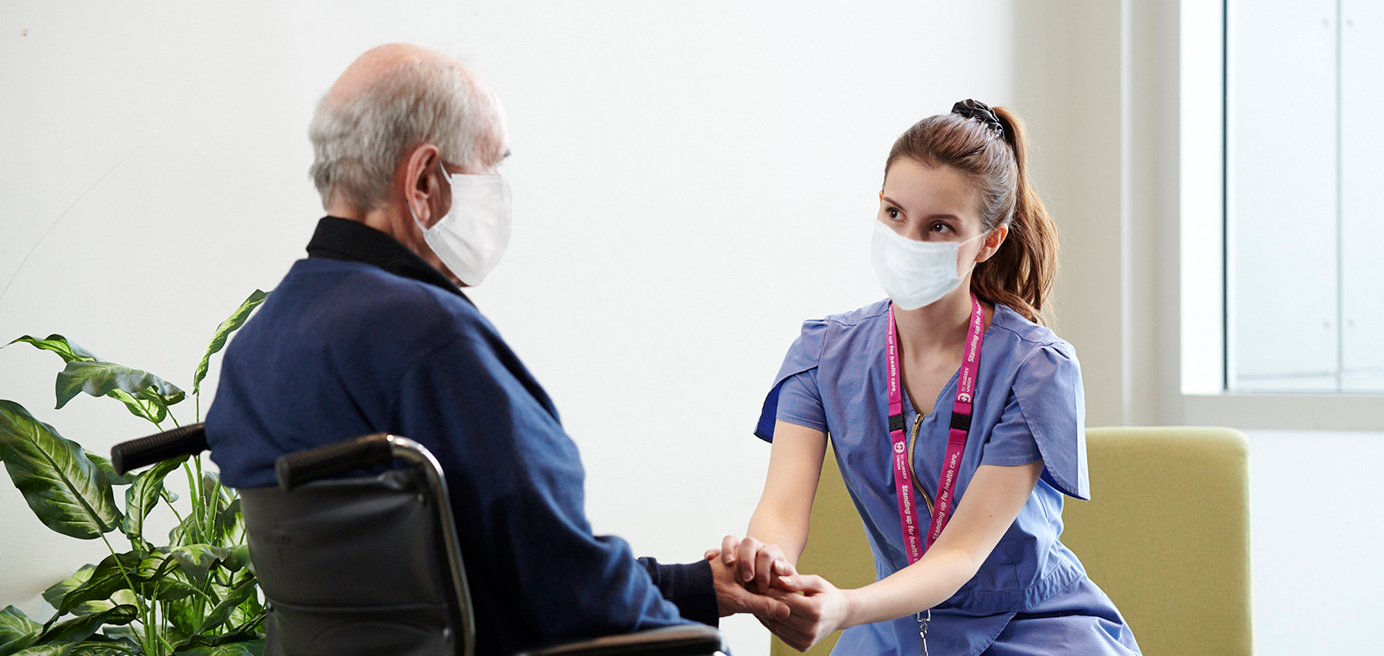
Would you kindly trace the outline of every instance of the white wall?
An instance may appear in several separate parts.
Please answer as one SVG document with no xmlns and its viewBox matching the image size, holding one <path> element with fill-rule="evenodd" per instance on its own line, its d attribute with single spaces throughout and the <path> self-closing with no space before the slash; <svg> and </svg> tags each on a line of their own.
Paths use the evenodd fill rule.
<svg viewBox="0 0 1384 656">
<path fill-rule="evenodd" d="M 1384 460 L 1384 432 L 1318 432 L 1250 431 L 1250 485 L 1255 653 L 1262 655 L 1372 653 L 1369 629 L 1384 609 L 1384 565 L 1379 556 L 1384 537 L 1384 523 L 1378 519 L 1378 463 Z"/>
<path fill-rule="evenodd" d="M 597 530 L 626 536 L 638 552 L 671 561 L 695 559 L 725 533 L 743 531 L 761 486 L 769 449 L 749 434 L 767 385 L 803 319 L 856 307 L 881 296 L 867 262 L 868 230 L 888 146 L 907 125 L 969 96 L 997 104 L 1017 101 L 1021 1 L 966 4 L 891 2 L 862 7 L 823 2 L 358 2 L 118 3 L 22 0 L 0 4 L 0 286 L 0 338 L 59 332 L 108 359 L 147 369 L 184 386 L 214 327 L 253 288 L 271 289 L 301 251 L 321 211 L 306 174 L 311 154 L 304 133 L 314 102 L 353 57 L 379 42 L 410 41 L 461 55 L 493 86 L 507 107 L 514 156 L 503 170 L 514 188 L 516 228 L 509 256 L 474 297 L 554 397 L 588 469 L 588 511 Z M 105 549 L 52 535 L 36 521 L 5 477 L 0 480 L 0 600 L 40 614 L 38 592 Z M 98 452 L 150 430 L 107 399 L 78 398 L 62 413 L 51 410 L 56 358 L 21 345 L 0 350 L 0 397 L 16 401 Z M 740 654 L 767 653 L 767 634 L 751 619 L 727 622 L 728 638 Z M 1023 97 L 1041 106 L 1044 89 L 1026 89 Z"/>
</svg>

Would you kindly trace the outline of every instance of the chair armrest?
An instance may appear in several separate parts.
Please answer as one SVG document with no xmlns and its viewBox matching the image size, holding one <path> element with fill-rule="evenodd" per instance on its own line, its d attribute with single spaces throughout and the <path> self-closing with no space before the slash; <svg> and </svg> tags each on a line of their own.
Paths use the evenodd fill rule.
<svg viewBox="0 0 1384 656">
<path fill-rule="evenodd" d="M 520 653 L 515 656 L 708 656 L 722 652 L 723 646 L 719 631 L 706 625 L 690 624 L 561 644 Z"/>
<path fill-rule="evenodd" d="M 123 475 L 135 469 L 180 456 L 196 455 L 208 449 L 203 424 L 198 423 L 177 428 L 154 435 L 120 443 L 114 446 L 111 451 L 112 466 L 118 474 Z"/>
</svg>

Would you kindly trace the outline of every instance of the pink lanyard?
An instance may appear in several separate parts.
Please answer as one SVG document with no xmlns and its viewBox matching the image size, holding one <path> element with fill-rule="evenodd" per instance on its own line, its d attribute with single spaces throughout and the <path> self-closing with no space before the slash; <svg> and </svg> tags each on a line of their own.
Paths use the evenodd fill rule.
<svg viewBox="0 0 1384 656">
<path fill-rule="evenodd" d="M 930 548 L 945 527 L 952 509 L 954 489 L 970 425 L 980 351 L 983 340 L 983 312 L 978 299 L 972 294 L 972 307 L 965 353 L 959 375 L 947 447 L 932 516 L 926 539 L 926 548 Z M 913 502 L 911 479 L 909 471 L 907 440 L 902 404 L 901 375 L 894 310 L 891 303 L 888 320 L 886 349 L 889 403 L 888 425 L 893 448 L 894 472 L 900 517 L 910 565 L 921 557 L 923 549 L 919 543 L 919 522 L 917 509 Z"/>
</svg>

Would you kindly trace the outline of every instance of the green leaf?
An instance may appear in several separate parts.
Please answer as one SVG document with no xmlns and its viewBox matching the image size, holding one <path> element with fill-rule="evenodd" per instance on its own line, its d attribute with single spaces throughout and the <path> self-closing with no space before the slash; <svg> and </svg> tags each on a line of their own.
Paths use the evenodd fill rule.
<svg viewBox="0 0 1384 656">
<path fill-rule="evenodd" d="M 60 604 L 56 605 L 59 617 L 67 614 L 83 602 L 98 601 L 110 599 L 119 590 L 130 588 L 130 583 L 139 580 L 136 569 L 141 561 L 140 556 L 132 551 L 121 554 L 113 554 L 102 560 L 93 570 L 87 580 L 63 596 Z"/>
<path fill-rule="evenodd" d="M 122 475 L 115 472 L 114 468 L 109 459 L 103 456 L 86 451 L 87 457 L 93 462 L 112 485 L 122 486 L 131 484 L 135 478 L 128 474 Z"/>
<path fill-rule="evenodd" d="M 80 361 L 100 361 L 95 355 L 76 345 L 70 343 L 63 335 L 53 334 L 43 339 L 39 339 L 26 335 L 14 340 L 9 344 L 20 342 L 29 343 L 37 348 L 53 352 L 59 355 L 65 362 Z"/>
<path fill-rule="evenodd" d="M 228 570 L 232 572 L 237 572 L 248 567 L 253 573 L 253 569 L 248 545 L 242 544 L 238 544 L 229 548 L 230 556 L 225 560 L 225 565 Z M 235 511 L 239 510 L 237 505 Z"/>
<path fill-rule="evenodd" d="M 80 616 L 54 624 L 46 630 L 40 638 L 41 643 L 78 643 L 90 637 L 105 624 L 127 624 L 137 618 L 138 610 L 133 606 L 122 605 L 101 613 Z"/>
<path fill-rule="evenodd" d="M 43 627 L 30 619 L 21 611 L 13 606 L 7 606 L 0 614 L 0 654 L 9 654 L 26 648 L 34 644 L 42 633 Z"/>
<path fill-rule="evenodd" d="M 136 606 L 140 605 L 136 593 L 128 589 L 116 590 L 109 599 L 83 602 L 74 607 L 70 612 L 74 615 L 86 615 L 103 612 L 122 605 Z"/>
<path fill-rule="evenodd" d="M 229 643 L 213 646 L 201 646 L 174 652 L 179 656 L 263 656 L 264 650 L 264 639 L 253 639 L 240 642 Z"/>
<path fill-rule="evenodd" d="M 94 539 L 112 530 L 120 524 L 122 517 L 115 504 L 111 484 L 78 444 L 60 436 L 53 427 L 38 421 L 20 404 L 0 399 L 0 454 L 14 484 L 23 494 L 30 507 L 44 524 L 54 531 L 80 539 Z"/>
<path fill-rule="evenodd" d="M 247 580 L 227 592 L 224 597 L 206 616 L 195 632 L 201 634 L 222 627 L 232 615 L 234 611 L 248 599 L 255 596 L 256 584 L 254 580 Z"/>
<path fill-rule="evenodd" d="M 265 619 L 266 613 L 265 607 L 260 601 L 257 594 L 251 594 L 241 605 L 236 607 L 228 621 L 229 625 L 238 627 L 240 630 L 253 628 L 262 624 Z"/>
<path fill-rule="evenodd" d="M 164 618 L 185 636 L 196 635 L 196 629 L 201 623 L 204 617 L 205 604 L 200 600 L 194 597 L 189 597 L 184 599 L 167 602 L 164 607 Z"/>
<path fill-rule="evenodd" d="M 150 584 L 150 586 L 142 586 L 145 596 L 162 601 L 175 601 L 194 595 L 215 603 L 208 595 L 192 585 L 181 570 L 181 563 L 168 552 L 155 552 L 139 562 L 136 571 L 137 580 Z"/>
<path fill-rule="evenodd" d="M 36 646 L 13 653 L 12 656 L 70 656 L 75 649 L 76 645 L 69 643 L 61 643 L 59 644 L 48 644 Z"/>
<path fill-rule="evenodd" d="M 181 571 L 179 562 L 169 554 L 156 552 L 139 563 L 136 571 L 140 580 L 151 585 L 141 586 L 143 595 L 149 598 L 161 601 L 174 601 L 195 595 L 213 603 L 217 602 L 188 581 L 185 574 Z"/>
<path fill-rule="evenodd" d="M 168 554 L 166 547 L 145 557 L 136 565 L 135 576 L 141 581 L 155 581 L 163 577 L 178 565 Z"/>
<path fill-rule="evenodd" d="M 243 537 L 243 518 L 241 512 L 241 499 L 237 497 L 221 512 L 217 519 L 217 527 L 221 537 L 217 545 L 233 549 L 238 546 L 245 546 L 238 543 Z M 244 560 L 237 560 L 233 563 L 228 560 L 227 567 L 233 571 L 248 563 L 248 550 Z"/>
<path fill-rule="evenodd" d="M 186 455 L 184 457 L 161 461 L 149 469 L 135 477 L 134 483 L 126 490 L 126 513 L 123 525 L 124 533 L 132 539 L 142 539 L 145 519 L 157 504 L 164 490 L 164 479 L 189 459 Z"/>
<path fill-rule="evenodd" d="M 159 424 L 166 418 L 166 407 L 162 408 L 145 400 L 137 398 L 121 390 L 111 390 L 109 396 L 122 402 L 130 413 L 137 417 Z"/>
<path fill-rule="evenodd" d="M 224 561 L 231 555 L 227 549 L 205 544 L 196 544 L 174 548 L 169 555 L 178 562 L 179 567 L 189 578 L 191 582 L 200 587 L 205 582 L 208 571 L 216 564 Z"/>
<path fill-rule="evenodd" d="M 134 627 L 121 625 L 123 626 L 107 626 L 102 631 L 103 637 L 109 640 L 127 643 L 133 645 L 138 645 L 138 638 L 142 636 Z"/>
<path fill-rule="evenodd" d="M 202 636 L 209 646 L 240 645 L 250 649 L 252 654 L 261 654 L 263 649 L 263 635 L 254 631 L 236 631 L 238 632 L 214 636 Z M 257 647 L 262 651 L 253 651 Z"/>
<path fill-rule="evenodd" d="M 147 400 L 148 396 L 140 394 L 147 389 L 153 389 L 168 406 L 181 400 L 186 395 L 182 390 L 150 373 L 110 362 L 96 361 L 71 361 L 58 376 L 56 383 L 57 408 L 60 409 L 80 392 L 99 397 L 109 395 L 115 390 L 120 390 L 132 395 L 142 395 Z M 129 401 L 121 398 L 128 406 Z"/>
<path fill-rule="evenodd" d="M 238 507 L 233 491 L 220 484 L 217 474 L 211 471 L 203 471 L 201 478 L 201 496 L 192 496 L 194 507 L 181 523 L 170 531 L 169 543 L 173 545 L 207 544 L 228 547 L 236 543 L 233 539 L 235 530 L 242 524 L 240 514 L 227 515 L 232 506 Z"/>
<path fill-rule="evenodd" d="M 244 324 L 254 309 L 262 303 L 268 296 L 267 292 L 256 289 L 232 314 L 229 318 L 220 324 L 204 355 L 196 368 L 193 381 L 193 394 L 198 394 L 200 390 L 200 382 L 207 376 L 211 356 L 221 350 L 225 345 L 230 335 Z"/>
<path fill-rule="evenodd" d="M 200 540 L 199 532 L 196 521 L 197 519 L 195 513 L 188 515 L 177 525 L 170 530 L 168 541 L 170 545 L 180 545 L 196 543 Z"/>
<path fill-rule="evenodd" d="M 100 639 L 98 634 L 81 643 L 74 645 L 72 650 L 66 656 L 137 656 L 143 654 L 136 644 L 120 641 Z"/>
<path fill-rule="evenodd" d="M 46 589 L 42 594 L 43 598 L 55 609 L 59 608 L 65 596 L 89 580 L 96 566 L 88 563 L 66 579 Z"/>
</svg>

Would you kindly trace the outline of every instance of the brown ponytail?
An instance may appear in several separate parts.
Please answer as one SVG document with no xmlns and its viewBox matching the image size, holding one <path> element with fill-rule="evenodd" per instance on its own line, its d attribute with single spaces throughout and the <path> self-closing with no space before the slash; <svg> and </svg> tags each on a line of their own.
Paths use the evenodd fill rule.
<svg viewBox="0 0 1384 656">
<path fill-rule="evenodd" d="M 976 182 L 982 193 L 981 222 L 985 231 L 1002 224 L 1010 227 L 1007 238 L 995 254 L 975 268 L 971 283 L 971 291 L 986 302 L 1005 304 L 1034 323 L 1044 323 L 1044 305 L 1050 295 L 1057 264 L 1057 239 L 1055 225 L 1030 182 L 1026 162 L 1028 145 L 1024 126 L 1017 114 L 1007 108 L 995 107 L 993 112 L 1000 125 L 1003 135 L 983 121 L 956 114 L 935 115 L 914 125 L 895 142 L 886 164 L 886 172 L 899 157 L 909 157 L 928 167 L 949 166 L 967 175 Z"/>
</svg>

